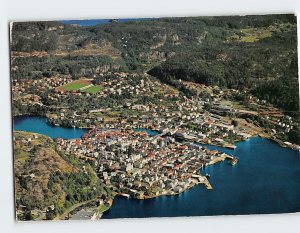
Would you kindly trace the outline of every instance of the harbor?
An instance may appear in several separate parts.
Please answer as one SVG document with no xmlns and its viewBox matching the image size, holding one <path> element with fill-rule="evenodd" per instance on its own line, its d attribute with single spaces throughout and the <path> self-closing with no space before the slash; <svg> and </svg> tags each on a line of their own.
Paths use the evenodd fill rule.
<svg viewBox="0 0 300 233">
<path fill-rule="evenodd" d="M 201 145 L 211 150 L 217 150 L 223 154 L 224 153 L 232 157 L 221 156 L 222 160 L 218 163 L 211 165 L 203 166 L 199 171 L 205 178 L 201 184 L 192 186 L 188 189 L 174 195 L 163 195 L 153 198 L 140 200 L 135 198 L 131 198 L 119 196 L 115 196 L 113 204 L 110 209 L 104 212 L 101 218 L 105 219 L 110 218 L 164 217 L 173 216 L 191 216 L 233 214 L 245 214 L 254 213 L 258 214 L 267 213 L 287 213 L 300 211 L 300 206 L 294 203 L 300 203 L 299 197 L 300 189 L 299 181 L 300 177 L 300 159 L 298 151 L 293 150 L 279 146 L 278 144 L 261 137 L 255 137 L 248 140 L 236 143 L 236 150 L 210 145 Z M 32 126 L 43 128 L 45 123 L 40 121 L 36 121 L 29 125 L 27 121 L 15 122 L 15 127 L 22 128 Z M 53 127 L 47 131 L 50 135 L 52 130 L 56 131 L 58 127 Z M 280 198 L 285 204 L 283 205 L 276 201 Z M 234 157 L 238 159 L 238 163 L 236 164 Z M 259 195 L 253 195 L 253 193 L 259 193 Z M 288 187 L 286 181 L 289 180 Z M 220 160 L 217 156 L 215 159 Z"/>
<path fill-rule="evenodd" d="M 266 139 L 260 137 L 256 137 L 243 142 L 237 143 L 237 147 L 234 151 L 224 148 L 219 148 L 222 152 L 230 154 L 234 157 L 238 157 L 238 163 L 234 166 L 232 166 L 225 161 L 210 166 L 206 166 L 201 169 L 201 174 L 209 174 L 209 183 L 213 186 L 213 190 L 209 190 L 203 185 L 196 185 L 178 195 L 164 196 L 143 200 L 139 200 L 131 198 L 115 197 L 114 203 L 110 210 L 104 213 L 102 217 L 104 219 L 117 218 L 161 217 L 184 216 L 221 215 L 228 214 L 232 215 L 239 214 L 260 214 L 300 212 L 299 200 L 300 186 L 298 180 L 300 177 L 300 158 L 298 152 L 287 148 L 283 148 L 278 145 Z M 207 146 L 211 149 L 216 149 L 216 146 Z M 279 197 L 283 202 L 278 202 Z M 288 187 L 286 181 L 289 180 Z"/>
</svg>

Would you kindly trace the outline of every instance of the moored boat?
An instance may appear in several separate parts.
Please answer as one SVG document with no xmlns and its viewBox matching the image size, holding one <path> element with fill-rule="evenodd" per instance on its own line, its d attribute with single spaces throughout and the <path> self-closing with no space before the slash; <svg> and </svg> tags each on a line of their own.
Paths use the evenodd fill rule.
<svg viewBox="0 0 300 233">
<path fill-rule="evenodd" d="M 232 166 L 236 165 L 238 161 L 238 158 L 235 157 L 232 159 L 231 160 L 230 162 Z"/>
</svg>

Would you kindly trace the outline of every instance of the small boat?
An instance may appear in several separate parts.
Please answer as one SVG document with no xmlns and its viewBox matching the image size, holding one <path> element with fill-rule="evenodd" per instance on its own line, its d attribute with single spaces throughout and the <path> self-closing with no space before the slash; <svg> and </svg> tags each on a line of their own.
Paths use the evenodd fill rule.
<svg viewBox="0 0 300 233">
<path fill-rule="evenodd" d="M 210 178 L 210 174 L 206 173 L 205 177 L 208 178 Z"/>
<path fill-rule="evenodd" d="M 125 193 L 119 193 L 119 195 L 125 197 L 130 198 L 130 195 Z"/>
<path fill-rule="evenodd" d="M 238 158 L 233 158 L 230 163 L 231 163 L 232 166 L 236 165 L 238 161 Z"/>
<path fill-rule="evenodd" d="M 236 149 L 236 145 L 230 144 L 226 144 L 225 147 L 226 148 L 234 150 Z"/>
</svg>

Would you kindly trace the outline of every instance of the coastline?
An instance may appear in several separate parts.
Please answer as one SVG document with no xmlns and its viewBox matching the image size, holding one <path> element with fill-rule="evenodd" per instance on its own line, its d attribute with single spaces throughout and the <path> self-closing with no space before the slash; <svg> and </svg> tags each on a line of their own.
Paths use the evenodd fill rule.
<svg viewBox="0 0 300 233">
<path fill-rule="evenodd" d="M 195 178 L 182 190 L 178 192 L 173 192 L 175 191 L 169 192 L 166 191 L 155 195 L 147 196 L 143 196 L 143 198 L 135 197 L 129 195 L 129 194 L 124 193 L 120 194 L 116 194 L 115 196 L 123 197 L 126 195 L 128 195 L 127 198 L 131 198 L 139 200 L 142 200 L 151 199 L 163 196 L 175 196 L 185 192 L 186 191 L 198 185 L 204 185 L 207 190 L 211 190 L 214 188 L 213 187 L 209 181 L 205 176 L 206 175 L 198 175 L 198 180 Z M 217 163 L 225 161 L 228 157 L 228 155 L 224 154 L 220 157 L 216 157 L 213 162 L 209 163 L 206 163 L 205 166 L 211 166 Z M 106 210 L 108 210 L 110 209 L 113 203 L 112 202 L 109 209 Z"/>
<path fill-rule="evenodd" d="M 134 197 L 130 196 L 130 198 L 133 198 L 141 200 L 155 198 L 161 196 L 169 196 L 178 195 L 195 186 L 199 184 L 204 184 L 205 186 L 208 190 L 213 189 L 213 188 L 210 183 L 206 177 L 202 175 L 203 180 L 201 181 L 195 181 L 191 182 L 184 188 L 181 191 L 177 192 L 172 191 L 166 192 L 162 192 L 158 194 L 149 196 L 145 196 L 142 198 Z M 252 135 L 249 139 L 257 136 L 263 138 L 265 138 L 274 142 L 282 147 L 288 148 L 287 147 L 289 146 L 287 146 L 282 142 L 274 140 L 271 136 L 264 134 L 260 134 L 256 135 Z M 227 158 L 228 158 L 228 155 L 224 154 L 221 156 L 219 156 L 210 162 L 205 164 L 205 166 L 209 166 L 223 161 Z M 97 215 L 96 213 L 97 218 L 101 218 L 102 213 L 98 213 Z M 239 142 L 246 141 L 244 140 L 240 140 L 233 143 L 235 144 Z M 104 210 L 106 211 L 111 208 L 112 204 L 112 202 L 108 209 Z M 215 145 L 212 143 L 208 144 L 206 145 Z M 223 146 L 217 145 L 214 146 L 222 147 Z M 122 196 L 118 194 L 114 196 Z M 35 134 L 39 134 L 40 133 L 33 133 Z M 42 135 L 44 135 L 45 134 L 40 134 Z M 33 115 L 28 115 L 31 116 Z"/>
<path fill-rule="evenodd" d="M 205 176 L 201 176 L 204 178 L 204 182 L 192 182 L 185 188 L 179 192 L 163 192 L 159 194 L 150 196 L 144 196 L 143 198 L 128 196 L 128 198 L 132 198 L 140 200 L 151 199 L 156 198 L 162 196 L 173 196 L 178 195 L 192 188 L 197 185 L 202 184 L 206 187 L 207 190 L 212 190 L 213 188 L 209 181 L 208 180 Z M 267 139 L 273 142 L 284 148 L 288 148 L 290 149 L 296 150 L 298 150 L 293 148 L 286 145 L 278 140 L 274 140 L 271 136 L 264 134 L 260 134 L 256 135 L 252 135 L 249 139 L 256 137 L 259 137 Z M 211 166 L 217 163 L 222 162 L 231 157 L 224 153 L 221 157 L 217 157 L 213 160 L 210 162 L 205 164 L 205 166 Z M 244 140 L 235 141 L 235 143 L 234 144 L 245 141 L 248 139 Z M 206 145 L 211 145 L 221 147 L 220 145 L 214 144 L 208 144 Z M 236 161 L 235 163 L 230 163 L 233 167 L 236 163 Z M 118 195 L 118 194 L 115 196 L 120 196 L 124 197 L 124 195 Z M 223 147 L 224 148 L 229 148 L 227 147 Z M 234 159 L 234 157 L 231 158 Z"/>
<path fill-rule="evenodd" d="M 206 145 L 215 146 L 234 150 L 236 147 L 236 143 L 238 143 L 257 136 L 268 139 L 276 143 L 282 147 L 287 148 L 289 148 L 295 150 L 300 150 L 300 146 L 290 143 L 286 143 L 279 139 L 266 133 L 260 132 L 261 133 L 254 134 L 250 137 L 246 139 L 234 140 L 234 143 L 230 144 L 231 143 L 222 144 L 214 143 L 212 142 L 204 144 Z M 74 128 L 74 127 L 68 126 L 60 125 L 56 125 L 51 123 L 51 119 L 46 115 L 41 115 L 23 114 L 19 114 L 17 115 L 13 115 L 13 126 L 14 124 L 14 117 L 38 117 L 45 118 L 46 120 L 46 124 L 53 127 L 62 127 L 71 129 Z M 78 129 L 91 130 L 94 128 L 92 127 L 75 127 Z M 197 141 L 190 140 L 188 139 L 183 139 L 186 141 L 192 141 L 203 145 L 204 143 Z M 147 130 L 145 127 L 145 131 Z M 154 131 L 158 131 L 156 130 L 154 129 Z M 13 131 L 15 131 L 14 128 Z M 25 131 L 28 132 L 30 131 Z"/>
<path fill-rule="evenodd" d="M 165 191 L 155 195 L 147 196 L 143 196 L 143 198 L 130 196 L 131 195 L 124 193 L 114 195 L 116 196 L 120 196 L 124 197 L 126 194 L 128 198 L 132 198 L 140 200 L 156 198 L 156 197 L 165 196 L 169 196 L 178 195 L 192 188 L 197 185 L 203 184 L 207 190 L 211 190 L 214 188 L 213 187 L 206 176 L 204 175 L 196 175 L 196 173 L 188 185 L 184 188 L 178 192 L 172 191 Z M 228 154 L 223 153 L 220 157 L 216 157 L 213 161 L 205 164 L 205 167 L 214 165 L 215 164 L 220 162 L 224 162 L 227 159 L 232 159 L 232 157 L 227 155 Z"/>
</svg>

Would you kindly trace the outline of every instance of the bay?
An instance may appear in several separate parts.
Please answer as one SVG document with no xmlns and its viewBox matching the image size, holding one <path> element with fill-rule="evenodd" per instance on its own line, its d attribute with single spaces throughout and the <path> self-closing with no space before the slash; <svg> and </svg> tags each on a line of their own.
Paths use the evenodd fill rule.
<svg viewBox="0 0 300 233">
<path fill-rule="evenodd" d="M 24 116 L 18 116 L 14 117 L 13 126 L 14 130 L 17 130 L 31 132 L 42 134 L 43 134 L 52 138 L 57 138 L 70 139 L 79 138 L 85 133 L 89 130 L 85 129 L 75 128 L 68 127 L 54 126 L 47 123 L 47 118 L 38 116 L 22 115 Z"/>
<path fill-rule="evenodd" d="M 300 156 L 298 152 L 290 149 L 284 148 L 266 139 L 255 137 L 246 141 L 238 143 L 235 151 L 214 146 L 206 146 L 210 149 L 217 149 L 235 156 L 239 157 L 239 162 L 234 166 L 229 165 L 226 161 L 210 166 L 206 167 L 201 170 L 202 174 L 210 174 L 210 181 L 214 190 L 207 190 L 201 185 L 196 186 L 176 196 L 163 196 L 152 199 L 143 200 L 129 199 L 122 197 L 116 197 L 110 210 L 104 213 L 103 219 L 117 218 L 167 217 L 192 216 L 231 215 L 256 214 L 287 213 L 296 212 L 300 212 Z"/>
<path fill-rule="evenodd" d="M 204 186 L 200 185 L 194 187 L 178 195 L 172 196 L 161 196 L 156 198 L 144 200 L 139 200 L 131 198 L 116 197 L 110 210 L 104 213 L 102 218 L 106 219 L 115 218 L 171 217 L 190 216 L 229 215 L 256 214 L 287 213 L 296 212 L 300 212 L 300 156 L 299 152 L 286 148 L 280 146 L 267 139 L 255 137 L 236 144 L 237 148 L 233 150 L 212 146 L 205 146 L 211 149 L 215 149 L 239 157 L 239 162 L 234 166 L 229 165 L 227 161 L 203 168 L 200 172 L 203 174 L 210 173 L 210 182 L 213 186 L 213 190 L 206 190 Z M 88 130 L 62 127 L 57 127 L 49 125 L 44 117 L 30 116 L 14 117 L 14 130 L 20 130 L 44 134 L 53 138 L 59 137 L 67 139 L 80 137 Z M 146 129 L 137 129 L 134 131 L 142 131 Z M 146 132 L 155 134 L 155 131 L 148 131 Z"/>
</svg>

